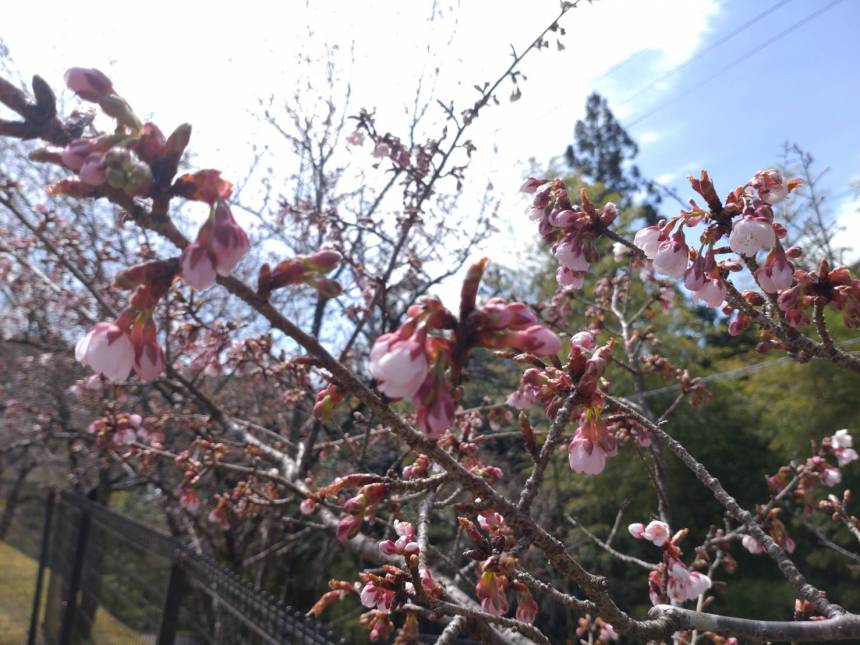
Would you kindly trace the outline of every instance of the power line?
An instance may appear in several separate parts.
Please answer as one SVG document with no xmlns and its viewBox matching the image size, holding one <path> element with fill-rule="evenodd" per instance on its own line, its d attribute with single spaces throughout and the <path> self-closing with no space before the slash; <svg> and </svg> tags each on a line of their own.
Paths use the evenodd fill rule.
<svg viewBox="0 0 860 645">
<path fill-rule="evenodd" d="M 715 49 L 744 31 L 762 19 L 780 8 L 792 0 L 781 0 L 761 13 L 760 13 L 742 25 L 676 67 L 668 71 L 634 93 L 615 106 L 623 106 L 641 95 L 657 84 L 681 71 L 709 52 Z"/>
<path fill-rule="evenodd" d="M 766 48 L 807 23 L 831 9 L 843 0 L 835 0 L 824 7 L 814 12 L 747 52 L 705 79 L 647 112 L 624 126 L 627 130 L 631 128 L 695 91 L 712 81 L 736 66 L 744 62 L 753 55 Z"/>
<path fill-rule="evenodd" d="M 786 356 L 778 359 L 763 361 L 754 364 L 720 372 L 706 376 L 697 378 L 699 382 L 704 383 L 715 381 L 739 378 L 759 371 L 765 369 L 791 362 L 796 362 L 791 356 Z M 649 397 L 680 390 L 680 386 L 676 384 L 653 389 L 643 392 L 642 396 Z M 856 337 L 837 344 L 842 347 L 846 347 L 860 343 L 860 337 Z"/>
</svg>

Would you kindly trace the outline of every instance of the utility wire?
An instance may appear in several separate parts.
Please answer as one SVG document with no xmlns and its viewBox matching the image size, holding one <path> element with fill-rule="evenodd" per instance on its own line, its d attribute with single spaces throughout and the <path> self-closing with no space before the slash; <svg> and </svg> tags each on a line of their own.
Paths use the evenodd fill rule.
<svg viewBox="0 0 860 645">
<path fill-rule="evenodd" d="M 786 356 L 778 359 L 763 361 L 751 365 L 724 371 L 698 378 L 698 381 L 702 383 L 739 378 L 757 372 L 761 370 L 795 361 L 792 357 Z M 680 386 L 676 384 L 645 391 L 642 395 L 646 397 L 656 396 L 662 394 L 680 390 Z M 837 344 L 842 347 L 846 347 L 860 343 L 860 337 L 856 337 Z"/>
<path fill-rule="evenodd" d="M 624 126 L 628 130 L 655 114 L 714 80 L 736 66 L 742 63 L 755 54 L 776 42 L 839 4 L 843 0 L 835 0 L 822 8 L 805 17 L 739 57 L 713 74 L 642 115 Z"/>
<path fill-rule="evenodd" d="M 661 75 L 645 86 L 641 88 L 615 106 L 622 106 L 637 98 L 649 90 L 657 84 L 681 71 L 709 52 L 722 45 L 786 4 L 792 0 L 782 0 L 760 13 L 739 27 L 704 49 L 700 52 L 683 63 Z M 608 74 L 616 68 L 613 68 Z"/>
</svg>

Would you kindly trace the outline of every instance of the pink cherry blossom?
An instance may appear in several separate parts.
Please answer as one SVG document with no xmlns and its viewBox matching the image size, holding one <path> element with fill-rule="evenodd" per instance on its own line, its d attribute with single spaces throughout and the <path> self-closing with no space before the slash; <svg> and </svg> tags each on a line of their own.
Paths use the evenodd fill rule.
<svg viewBox="0 0 860 645">
<path fill-rule="evenodd" d="M 589 351 L 593 350 L 596 344 L 595 336 L 591 332 L 585 331 L 575 333 L 571 338 L 570 343 L 572 347 L 576 347 L 582 350 Z"/>
<path fill-rule="evenodd" d="M 750 535 L 744 535 L 741 541 L 742 545 L 749 553 L 754 554 L 760 554 L 764 551 L 763 545 Z"/>
<path fill-rule="evenodd" d="M 651 542 L 656 546 L 660 547 L 667 542 L 670 536 L 670 531 L 669 527 L 665 522 L 654 520 L 649 523 L 644 529 L 642 533 L 642 538 Z"/>
<path fill-rule="evenodd" d="M 390 610 L 394 599 L 394 591 L 377 586 L 373 583 L 369 581 L 362 589 L 360 596 L 361 603 L 366 607 L 371 608 L 376 608 L 382 610 Z"/>
<path fill-rule="evenodd" d="M 476 586 L 476 595 L 480 599 L 482 610 L 493 615 L 501 616 L 507 613 L 509 606 L 506 593 L 499 583 L 499 579 L 497 575 L 490 571 L 484 571 L 479 581 Z"/>
<path fill-rule="evenodd" d="M 858 454 L 853 448 L 853 439 L 846 429 L 842 429 L 831 435 L 831 445 L 837 458 L 838 463 L 840 467 L 844 466 L 858 459 Z"/>
<path fill-rule="evenodd" d="M 580 243 L 576 240 L 571 240 L 565 239 L 557 245 L 554 251 L 554 255 L 559 264 L 573 271 L 587 271 L 589 267 L 589 263 L 585 257 Z"/>
<path fill-rule="evenodd" d="M 102 374 L 112 382 L 121 383 L 126 380 L 132 368 L 134 360 L 134 349 L 128 334 L 113 323 L 105 322 L 99 322 L 76 344 L 75 357 L 79 362 Z"/>
<path fill-rule="evenodd" d="M 683 237 L 680 233 L 676 233 L 670 239 L 660 242 L 653 257 L 653 267 L 655 272 L 678 278 L 682 277 L 686 270 L 689 257 L 689 250 L 685 242 Z"/>
<path fill-rule="evenodd" d="M 667 591 L 670 599 L 680 602 L 696 598 L 708 590 L 711 586 L 711 581 L 709 577 L 701 573 L 693 571 L 689 571 L 685 565 L 678 560 L 672 558 L 667 565 L 668 572 Z"/>
<path fill-rule="evenodd" d="M 229 275 L 249 249 L 250 245 L 247 235 L 235 220 L 227 204 L 219 201 L 215 206 L 210 247 L 215 259 L 215 267 L 218 274 L 224 276 Z"/>
<path fill-rule="evenodd" d="M 819 475 L 823 484 L 829 487 L 832 487 L 839 484 L 842 479 L 841 471 L 837 468 L 833 467 L 826 467 Z"/>
<path fill-rule="evenodd" d="M 595 475 L 599 474 L 604 470 L 606 461 L 606 452 L 598 445 L 597 445 L 578 429 L 569 447 L 569 463 L 571 468 L 574 472 Z"/>
<path fill-rule="evenodd" d="M 217 275 L 215 260 L 212 253 L 207 245 L 195 241 L 185 248 L 181 256 L 181 274 L 184 281 L 193 289 L 200 291 L 207 289 L 215 284 Z"/>
<path fill-rule="evenodd" d="M 755 272 L 755 276 L 758 283 L 765 292 L 770 293 L 775 293 L 790 288 L 794 280 L 794 265 L 786 259 L 785 253 L 780 245 L 778 245 L 768 256 L 766 260 Z"/>
<path fill-rule="evenodd" d="M 533 624 L 537 616 L 539 609 L 536 601 L 527 588 L 520 593 L 516 614 L 516 619 L 529 624 Z"/>
<path fill-rule="evenodd" d="M 653 259 L 657 253 L 661 240 L 662 233 L 657 226 L 649 226 L 638 231 L 634 237 L 634 244 L 641 249 L 648 259 Z"/>
<path fill-rule="evenodd" d="M 403 340 L 392 334 L 385 334 L 377 339 L 372 349 L 370 357 L 370 371 L 379 384 L 379 390 L 392 399 L 413 397 L 422 385 L 429 371 L 429 366 L 425 352 L 423 340 L 415 336 Z"/>
<path fill-rule="evenodd" d="M 557 269 L 556 278 L 559 285 L 563 287 L 571 287 L 575 289 L 582 288 L 585 280 L 586 273 L 582 271 L 573 271 L 567 267 L 562 266 Z"/>
<path fill-rule="evenodd" d="M 734 223 L 729 239 L 729 243 L 733 252 L 746 257 L 753 257 L 759 250 L 772 248 L 776 243 L 776 237 L 772 225 L 768 222 L 748 217 L 745 217 Z"/>
<path fill-rule="evenodd" d="M 773 169 L 769 169 L 764 171 L 758 171 L 750 181 L 750 185 L 758 191 L 759 197 L 762 201 L 772 205 L 777 204 L 785 199 L 789 192 L 788 187 L 779 171 Z"/>
<path fill-rule="evenodd" d="M 719 307 L 725 299 L 726 295 L 726 287 L 722 278 L 713 278 L 706 281 L 702 287 L 694 292 L 692 299 L 694 303 L 703 303 L 710 307 Z"/>
</svg>

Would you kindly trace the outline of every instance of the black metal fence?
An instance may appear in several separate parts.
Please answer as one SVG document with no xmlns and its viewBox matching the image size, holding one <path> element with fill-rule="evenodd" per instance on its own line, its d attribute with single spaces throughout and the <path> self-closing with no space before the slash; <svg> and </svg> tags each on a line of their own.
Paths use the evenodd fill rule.
<svg viewBox="0 0 860 645">
<path fill-rule="evenodd" d="M 230 571 L 175 540 L 74 493 L 62 492 L 59 496 L 49 495 L 45 504 L 38 572 L 30 625 L 29 645 L 79 645 L 91 643 L 111 645 L 285 644 L 328 644 L 337 640 L 325 627 L 279 602 Z"/>
</svg>

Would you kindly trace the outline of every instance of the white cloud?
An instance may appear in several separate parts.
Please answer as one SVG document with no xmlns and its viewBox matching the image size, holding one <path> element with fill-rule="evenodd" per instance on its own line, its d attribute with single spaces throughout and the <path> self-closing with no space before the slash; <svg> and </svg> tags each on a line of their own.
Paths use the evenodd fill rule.
<svg viewBox="0 0 860 645">
<path fill-rule="evenodd" d="M 642 133 L 637 136 L 637 141 L 642 144 L 650 144 L 654 143 L 658 141 L 663 137 L 662 133 L 654 131 L 647 131 Z"/>
<path fill-rule="evenodd" d="M 833 239 L 833 246 L 846 249 L 844 259 L 848 264 L 860 260 L 860 246 L 858 242 L 860 238 L 860 198 L 856 195 L 849 195 L 838 202 L 834 210 L 834 220 L 838 229 Z"/>
</svg>

